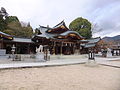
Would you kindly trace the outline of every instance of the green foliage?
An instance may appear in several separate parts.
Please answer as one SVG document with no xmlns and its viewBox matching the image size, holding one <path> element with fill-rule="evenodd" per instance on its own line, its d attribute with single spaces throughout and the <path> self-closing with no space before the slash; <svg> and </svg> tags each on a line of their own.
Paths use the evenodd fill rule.
<svg viewBox="0 0 120 90">
<path fill-rule="evenodd" d="M 2 32 L 9 34 L 10 35 L 15 35 L 15 32 L 13 30 L 7 29 Z"/>
<path fill-rule="evenodd" d="M 11 30 L 15 33 L 9 33 L 8 31 L 9 34 L 17 37 L 25 37 L 30 38 L 32 36 L 33 32 L 33 30 L 31 26 L 23 27 L 21 25 L 19 21 L 20 20 L 16 21 L 13 21 L 9 23 L 8 24 L 7 26 L 9 30 Z"/>
<path fill-rule="evenodd" d="M 76 19 L 71 22 L 69 26 L 70 29 L 76 31 L 82 36 L 88 39 L 92 37 L 91 24 L 88 20 L 81 17 L 80 17 Z"/>
<path fill-rule="evenodd" d="M 15 22 L 19 22 L 19 19 L 15 16 L 10 16 L 6 17 L 5 21 L 8 23 Z"/>
<path fill-rule="evenodd" d="M 8 15 L 6 11 L 3 7 L 1 7 L 0 14 L 0 31 L 4 31 L 2 30 L 6 29 L 6 28 L 7 22 L 6 24 L 5 19 L 7 16 Z"/>
<path fill-rule="evenodd" d="M 9 23 L 8 23 L 7 27 L 8 29 L 13 31 L 15 33 L 9 33 L 8 31 L 9 34 L 14 36 L 21 37 L 23 35 L 22 28 L 20 22 L 16 21 L 18 22 L 14 21 Z"/>
<path fill-rule="evenodd" d="M 4 17 L 0 16 L 0 31 L 2 31 L 7 28 L 7 24 L 3 18 Z"/>
<path fill-rule="evenodd" d="M 33 31 L 32 27 L 28 25 L 29 26 L 25 27 L 22 28 L 24 33 L 24 37 L 28 37 L 29 38 L 33 35 Z"/>
<path fill-rule="evenodd" d="M 4 8 L 2 7 L 0 11 L 0 31 L 1 31 L 10 35 L 18 37 L 25 37 L 30 38 L 33 34 L 33 30 L 31 26 L 30 27 L 30 23 L 28 23 L 28 25 L 24 27 L 22 27 L 20 22 L 18 18 L 16 17 L 18 16 L 8 16 L 8 14 Z"/>
</svg>

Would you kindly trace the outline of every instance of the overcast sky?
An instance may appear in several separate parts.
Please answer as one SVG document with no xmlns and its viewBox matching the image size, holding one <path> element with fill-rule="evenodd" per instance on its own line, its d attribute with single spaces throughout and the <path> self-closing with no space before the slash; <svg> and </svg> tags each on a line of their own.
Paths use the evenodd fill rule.
<svg viewBox="0 0 120 90">
<path fill-rule="evenodd" d="M 87 19 L 92 23 L 97 23 L 97 25 L 103 30 L 100 32 L 95 34 L 96 37 L 101 36 L 109 36 L 120 35 L 120 0 L 0 0 L 0 7 L 4 7 L 7 11 L 10 14 L 8 15 L 16 16 L 18 17 L 20 21 L 29 22 L 30 22 L 33 28 L 35 28 L 39 27 L 39 25 L 47 26 L 48 25 L 52 27 L 54 26 L 63 20 L 65 21 L 67 26 L 68 26 L 71 21 L 78 17 L 82 17 Z"/>
</svg>

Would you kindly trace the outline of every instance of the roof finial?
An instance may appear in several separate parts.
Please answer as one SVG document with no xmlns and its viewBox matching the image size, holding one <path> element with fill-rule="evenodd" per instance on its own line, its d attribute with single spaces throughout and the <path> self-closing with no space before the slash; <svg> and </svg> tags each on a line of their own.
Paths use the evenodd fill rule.
<svg viewBox="0 0 120 90">
<path fill-rule="evenodd" d="M 47 28 L 49 28 L 49 25 L 47 25 Z"/>
</svg>

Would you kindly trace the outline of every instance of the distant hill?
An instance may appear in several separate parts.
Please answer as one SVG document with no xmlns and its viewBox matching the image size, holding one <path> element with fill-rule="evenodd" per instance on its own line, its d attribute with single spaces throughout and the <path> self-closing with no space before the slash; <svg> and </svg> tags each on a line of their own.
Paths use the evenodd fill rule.
<svg viewBox="0 0 120 90">
<path fill-rule="evenodd" d="M 106 42 L 111 42 L 120 43 L 120 35 L 116 35 L 118 36 L 110 37 L 105 37 L 101 39 L 104 40 Z"/>
</svg>

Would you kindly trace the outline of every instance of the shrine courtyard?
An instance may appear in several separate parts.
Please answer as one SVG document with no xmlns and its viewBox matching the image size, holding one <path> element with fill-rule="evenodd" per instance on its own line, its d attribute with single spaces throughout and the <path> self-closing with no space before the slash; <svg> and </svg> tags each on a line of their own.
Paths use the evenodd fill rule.
<svg viewBox="0 0 120 90">
<path fill-rule="evenodd" d="M 86 64 L 78 64 L 74 65 L 61 66 L 49 67 L 42 67 L 36 68 L 38 67 L 32 68 L 27 68 L 9 69 L 1 69 L 0 72 L 0 90 L 120 90 L 120 68 L 112 67 L 108 66 L 100 65 L 94 67 L 86 66 Z M 120 61 L 113 61 L 113 64 L 118 63 L 120 63 Z M 111 62 L 112 64 L 112 61 Z"/>
</svg>

